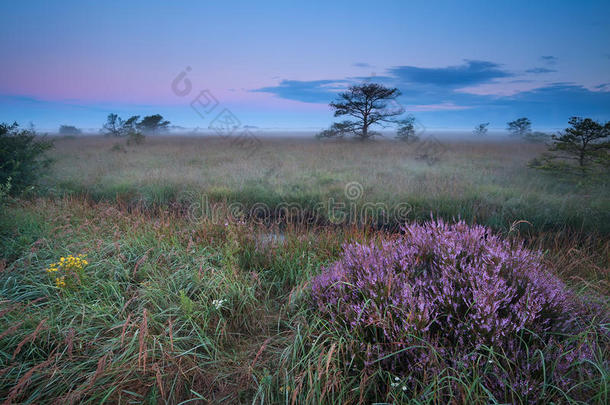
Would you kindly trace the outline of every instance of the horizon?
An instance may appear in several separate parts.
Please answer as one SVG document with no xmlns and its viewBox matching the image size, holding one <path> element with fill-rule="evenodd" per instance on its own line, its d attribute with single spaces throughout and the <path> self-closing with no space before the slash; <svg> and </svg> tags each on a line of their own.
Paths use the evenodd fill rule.
<svg viewBox="0 0 610 405">
<path fill-rule="evenodd" d="M 217 113 L 226 109 L 243 125 L 267 131 L 316 131 L 328 126 L 334 120 L 328 104 L 346 86 L 366 81 L 377 82 L 403 91 L 398 102 L 424 126 L 432 130 L 470 130 L 480 122 L 490 122 L 490 130 L 504 130 L 507 122 L 522 116 L 531 118 L 534 130 L 555 131 L 565 127 L 570 116 L 582 116 L 604 121 L 610 119 L 610 52 L 605 41 L 610 37 L 610 27 L 602 17 L 610 12 L 610 4 L 592 1 L 574 2 L 490 4 L 479 1 L 440 4 L 383 2 L 373 9 L 360 2 L 287 6 L 275 1 L 259 5 L 237 2 L 230 7 L 192 2 L 173 3 L 136 1 L 128 4 L 112 2 L 89 4 L 70 0 L 51 3 L 12 3 L 3 5 L 0 45 L 5 58 L 0 85 L 0 122 L 33 123 L 41 131 L 55 132 L 61 124 L 90 130 L 101 127 L 110 112 L 121 116 L 161 114 L 174 125 L 186 128 L 207 128 Z M 205 90 L 205 102 L 215 102 L 218 107 L 209 116 L 195 110 L 191 104 Z M 376 25 L 372 33 L 360 26 L 362 21 Z"/>
</svg>

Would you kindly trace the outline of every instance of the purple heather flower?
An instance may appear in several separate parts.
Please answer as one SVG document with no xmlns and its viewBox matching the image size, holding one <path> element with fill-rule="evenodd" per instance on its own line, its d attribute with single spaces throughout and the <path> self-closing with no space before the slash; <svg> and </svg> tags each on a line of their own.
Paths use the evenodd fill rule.
<svg viewBox="0 0 610 405">
<path fill-rule="evenodd" d="M 444 368 L 474 363 L 478 355 L 498 354 L 492 362 L 480 361 L 481 366 L 489 369 L 487 384 L 492 392 L 501 396 L 514 389 L 526 397 L 533 397 L 542 383 L 539 379 L 542 368 L 540 360 L 531 358 L 535 350 L 556 350 L 545 360 L 556 361 L 555 383 L 562 387 L 571 382 L 562 376 L 573 363 L 589 355 L 585 347 L 569 347 L 569 356 L 562 356 L 557 350 L 562 334 L 578 333 L 577 319 L 580 313 L 577 299 L 568 292 L 563 283 L 543 266 L 540 254 L 496 236 L 486 227 L 458 222 L 451 225 L 439 220 L 420 224 L 407 224 L 403 228 L 404 235 L 397 239 L 378 243 L 345 245 L 342 257 L 313 280 L 311 289 L 314 306 L 326 317 L 358 339 L 362 352 L 355 351 L 353 355 L 361 357 L 362 364 L 380 364 L 399 375 L 424 377 Z M 563 346 L 572 344 L 566 338 Z M 385 358 L 378 363 L 374 360 Z"/>
</svg>

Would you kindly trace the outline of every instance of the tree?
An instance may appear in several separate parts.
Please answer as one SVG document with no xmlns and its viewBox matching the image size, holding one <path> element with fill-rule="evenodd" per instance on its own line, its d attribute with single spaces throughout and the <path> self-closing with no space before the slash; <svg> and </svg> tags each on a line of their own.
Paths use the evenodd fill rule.
<svg viewBox="0 0 610 405">
<path fill-rule="evenodd" d="M 140 144 L 145 140 L 145 136 L 138 128 L 138 124 L 139 115 L 132 116 L 124 121 L 121 130 L 123 135 L 128 137 L 127 142 L 128 145 L 135 144 Z"/>
<path fill-rule="evenodd" d="M 396 122 L 400 125 L 397 131 L 396 138 L 403 141 L 408 142 L 416 142 L 419 138 L 415 132 L 415 117 L 409 116 L 401 120 Z"/>
<path fill-rule="evenodd" d="M 131 133 L 136 131 L 138 123 L 137 122 L 140 116 L 138 115 L 134 115 L 136 116 L 132 116 L 123 122 L 121 127 L 121 131 L 123 135 L 128 135 Z"/>
<path fill-rule="evenodd" d="M 512 136 L 524 137 L 531 132 L 531 122 L 528 118 L 524 117 L 507 123 L 508 127 L 508 130 Z"/>
<path fill-rule="evenodd" d="M 122 129 L 124 122 L 118 115 L 114 113 L 110 113 L 107 117 L 107 122 L 103 125 L 103 129 L 106 135 L 117 136 L 115 137 L 122 136 Z"/>
<path fill-rule="evenodd" d="M 384 126 L 385 123 L 396 123 L 392 118 L 400 115 L 405 111 L 401 107 L 393 108 L 388 108 L 389 102 L 393 101 L 402 93 L 396 88 L 389 88 L 379 84 L 371 83 L 350 86 L 346 92 L 340 93 L 337 100 L 329 104 L 334 111 L 334 117 L 345 116 L 349 116 L 353 118 L 333 125 L 329 130 L 324 131 L 318 136 L 322 137 L 343 136 L 347 134 L 351 134 L 360 139 L 365 140 L 371 138 L 379 134 L 370 130 L 373 125 L 379 125 Z"/>
<path fill-rule="evenodd" d="M 159 113 L 154 115 L 144 117 L 139 123 L 136 124 L 138 129 L 145 133 L 153 134 L 160 130 L 166 130 L 170 123 L 169 121 L 163 119 L 163 118 Z"/>
<path fill-rule="evenodd" d="M 553 144 L 548 151 L 557 153 L 561 156 L 577 160 L 579 167 L 583 167 L 593 162 L 604 162 L 607 158 L 607 152 L 610 148 L 610 122 L 602 124 L 589 118 L 572 117 L 569 121 L 570 127 L 566 128 L 562 134 L 552 136 Z"/>
<path fill-rule="evenodd" d="M 33 130 L 20 130 L 18 124 L 15 123 L 11 125 L 5 124 L 0 124 L 0 184 L 5 188 L 5 192 L 18 193 L 34 183 L 44 170 L 50 165 L 51 160 L 44 155 L 49 149 L 53 147 L 53 143 L 44 137 L 39 137 Z"/>
<path fill-rule="evenodd" d="M 475 127 L 474 131 L 473 129 L 473 134 L 479 136 L 484 136 L 486 135 L 488 131 L 488 126 L 491 124 L 488 122 L 486 123 L 482 123 Z"/>
<path fill-rule="evenodd" d="M 61 125 L 59 129 L 59 134 L 64 135 L 79 135 L 83 132 L 82 131 L 74 126 L 68 125 Z"/>
<path fill-rule="evenodd" d="M 322 131 L 315 136 L 319 139 L 326 138 L 342 138 L 347 135 L 353 132 L 353 123 L 349 121 L 342 121 L 344 122 L 333 123 L 329 129 Z"/>
</svg>

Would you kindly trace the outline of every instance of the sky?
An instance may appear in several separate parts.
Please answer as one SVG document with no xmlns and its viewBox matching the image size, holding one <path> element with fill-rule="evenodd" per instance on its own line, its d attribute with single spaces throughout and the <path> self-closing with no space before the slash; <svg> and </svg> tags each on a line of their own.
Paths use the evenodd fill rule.
<svg viewBox="0 0 610 405">
<path fill-rule="evenodd" d="M 227 114 L 241 126 L 254 128 L 319 130 L 335 120 L 327 104 L 348 86 L 368 81 L 399 88 L 403 94 L 397 101 L 425 127 L 443 129 L 471 129 L 479 123 L 490 122 L 490 128 L 506 128 L 506 122 L 527 115 L 537 130 L 564 128 L 571 115 L 610 121 L 610 0 L 501 1 L 291 1 L 227 2 L 138 0 L 132 1 L 3 1 L 0 6 L 0 122 L 32 123 L 40 130 L 54 131 L 62 124 L 98 130 L 112 111 L 124 117 L 160 113 L 178 127 L 206 128 Z"/>
</svg>

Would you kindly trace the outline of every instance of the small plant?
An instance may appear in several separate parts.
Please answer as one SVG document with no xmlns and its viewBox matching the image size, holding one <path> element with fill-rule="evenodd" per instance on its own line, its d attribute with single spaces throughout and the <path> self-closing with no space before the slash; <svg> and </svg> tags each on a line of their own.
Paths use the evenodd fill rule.
<svg viewBox="0 0 610 405">
<path fill-rule="evenodd" d="M 110 149 L 111 152 L 127 152 L 123 144 L 116 142 L 118 143 L 113 144 L 113 145 Z"/>
<path fill-rule="evenodd" d="M 523 139 L 529 142 L 534 143 L 543 143 L 551 139 L 551 135 L 547 133 L 539 131 L 534 131 L 528 133 L 524 135 Z"/>
<path fill-rule="evenodd" d="M 220 310 L 223 307 L 224 303 L 228 300 L 224 299 L 216 299 L 212 301 L 212 305 L 214 306 L 216 310 Z"/>
<path fill-rule="evenodd" d="M 343 138 L 353 132 L 354 127 L 352 122 L 347 121 L 339 122 L 331 124 L 329 129 L 324 130 L 315 135 L 317 139 L 332 138 Z"/>
<path fill-rule="evenodd" d="M 477 136 L 483 136 L 487 135 L 488 131 L 488 126 L 491 124 L 488 122 L 486 123 L 482 123 L 476 126 L 473 131 L 473 134 Z"/>
<path fill-rule="evenodd" d="M 135 144 L 135 145 L 139 145 L 143 143 L 145 139 L 145 135 L 140 131 L 136 130 L 129 132 L 127 142 L 128 145 Z"/>
<path fill-rule="evenodd" d="M 414 122 L 415 124 L 415 117 L 411 116 L 399 121 L 399 129 L 398 127 L 396 138 L 403 141 L 411 143 L 420 139 L 417 135 L 416 136 Z"/>
<path fill-rule="evenodd" d="M 531 127 L 532 123 L 528 118 L 524 117 L 515 120 L 507 123 L 508 127 L 507 128 L 511 136 L 518 137 L 524 137 L 530 133 L 531 133 Z"/>
<path fill-rule="evenodd" d="M 82 131 L 76 127 L 71 125 L 60 125 L 58 133 L 61 135 L 69 136 L 80 135 L 82 134 Z"/>
<path fill-rule="evenodd" d="M 46 270 L 53 279 L 57 288 L 71 287 L 77 284 L 80 284 L 85 277 L 84 269 L 88 265 L 88 261 L 85 259 L 85 255 L 82 254 L 77 256 L 69 255 L 65 257 L 61 257 L 59 261 L 50 265 Z"/>
</svg>

